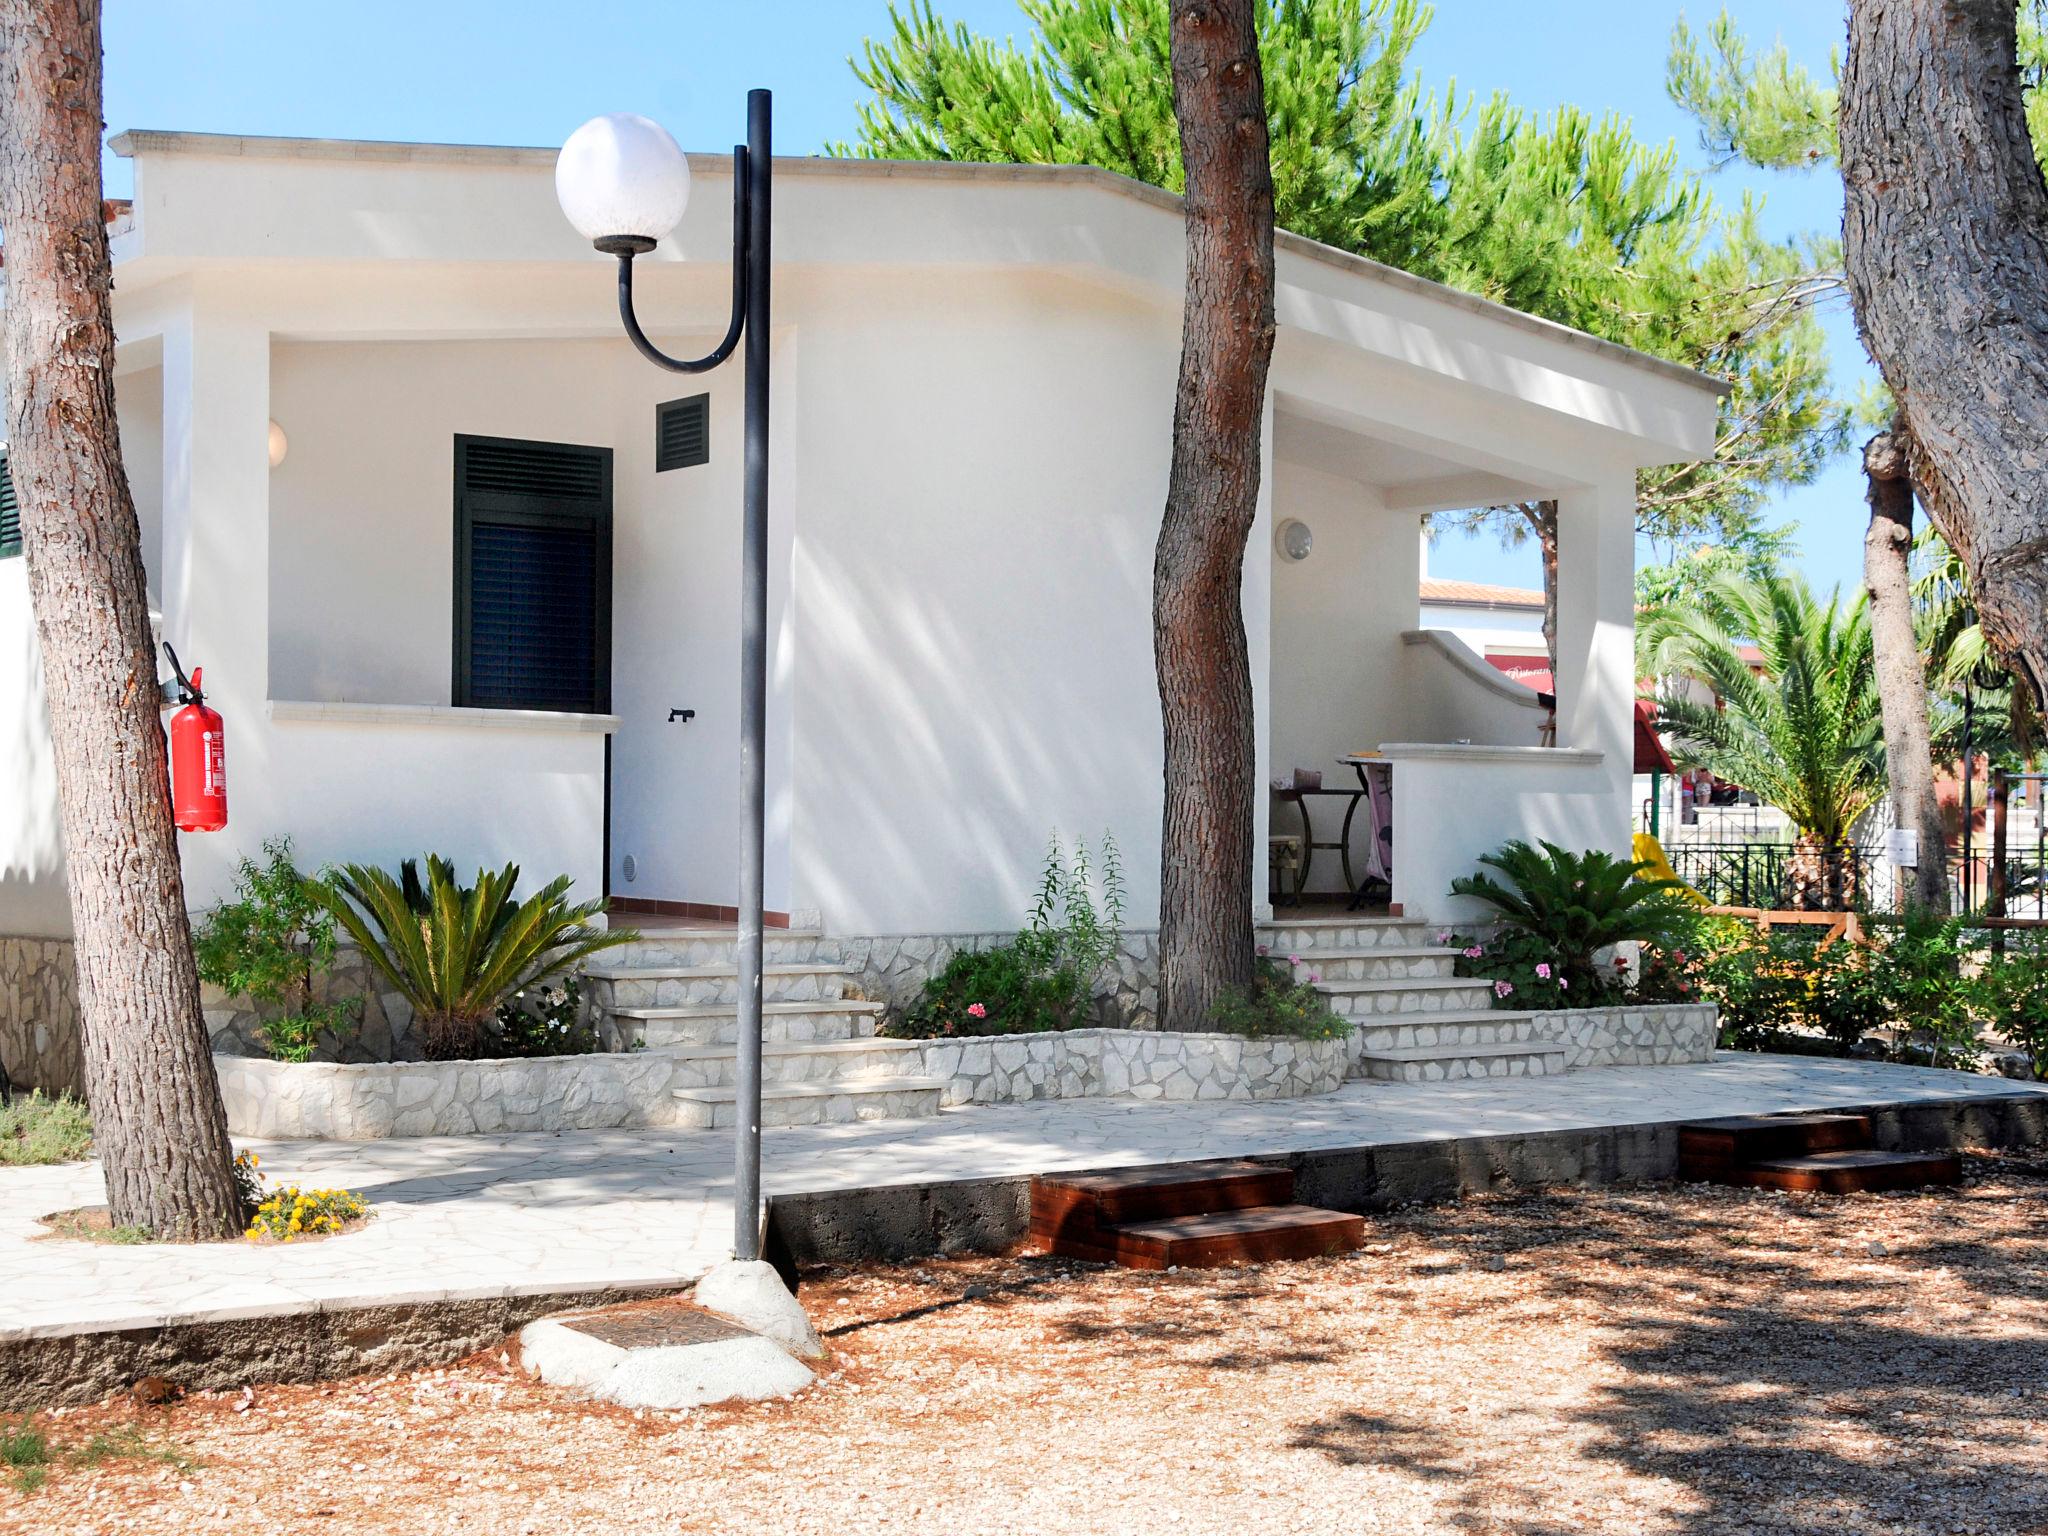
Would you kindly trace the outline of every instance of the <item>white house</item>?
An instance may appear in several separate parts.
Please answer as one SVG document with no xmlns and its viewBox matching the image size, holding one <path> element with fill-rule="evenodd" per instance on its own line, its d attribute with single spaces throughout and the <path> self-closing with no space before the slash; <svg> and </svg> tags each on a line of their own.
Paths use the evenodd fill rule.
<svg viewBox="0 0 2048 1536">
<path fill-rule="evenodd" d="M 619 333 L 613 272 L 556 210 L 550 150 L 128 132 L 112 143 L 135 163 L 135 202 L 114 231 L 121 426 L 161 626 L 228 721 L 229 829 L 183 839 L 191 901 L 212 904 L 264 838 L 289 833 L 306 864 L 444 851 L 466 865 L 516 858 L 530 877 L 572 874 L 579 894 L 705 913 L 735 900 L 740 366 L 684 382 L 646 366 Z M 1091 168 L 777 161 L 767 906 L 845 936 L 1012 930 L 1021 921 L 1047 835 L 1115 833 L 1129 874 L 1133 927 L 1155 923 L 1162 763 L 1148 612 L 1153 549 L 1167 478 L 1185 249 L 1177 199 Z M 1394 899 L 1409 915 L 1449 915 L 1448 881 L 1512 834 L 1625 849 L 1629 825 L 1635 471 L 1711 452 L 1718 384 L 1705 376 L 1283 234 L 1260 512 L 1244 576 L 1263 781 L 1303 765 L 1344 781 L 1343 754 L 1375 748 L 1393 765 Z M 1556 747 L 1539 746 L 1546 713 L 1453 637 L 1417 627 L 1418 514 L 1541 497 L 1561 504 Z M 52 775 L 21 562 L 0 563 L 0 935 L 62 939 L 67 927 Z M 730 160 L 698 156 L 685 224 L 639 267 L 640 314 L 670 351 L 700 350 L 724 328 L 729 295 Z M 1312 535 L 1306 558 L 1288 559 L 1273 534 L 1289 518 Z"/>
</svg>

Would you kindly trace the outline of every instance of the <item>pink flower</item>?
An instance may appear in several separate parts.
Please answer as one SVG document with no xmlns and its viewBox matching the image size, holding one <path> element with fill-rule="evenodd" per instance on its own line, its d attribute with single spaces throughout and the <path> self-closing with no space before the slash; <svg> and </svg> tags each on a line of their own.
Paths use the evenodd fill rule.
<svg viewBox="0 0 2048 1536">
<path fill-rule="evenodd" d="M 1435 941 L 1438 945 L 1448 944 L 1453 936 L 1449 929 L 1441 930 L 1436 934 Z"/>
<path fill-rule="evenodd" d="M 1539 963 L 1534 967 L 1537 978 L 1546 981 L 1552 979 L 1552 967 L 1547 963 Z"/>
<path fill-rule="evenodd" d="M 1613 962 L 1614 967 L 1618 970 L 1626 970 L 1628 965 L 1626 957 L 1620 956 L 1616 956 Z"/>
<path fill-rule="evenodd" d="M 1321 981 L 1318 973 L 1310 973 L 1307 978 L 1308 983 L 1312 985 L 1317 984 Z"/>
<path fill-rule="evenodd" d="M 1302 963 L 1298 954 L 1291 954 L 1287 956 L 1287 961 L 1290 966 L 1297 966 Z"/>
<path fill-rule="evenodd" d="M 1497 980 L 1494 985 L 1494 990 L 1497 998 L 1504 998 L 1512 994 L 1514 990 L 1512 984 L 1504 980 Z"/>
<path fill-rule="evenodd" d="M 1561 976 L 1556 980 L 1560 990 L 1568 990 L 1569 983 L 1567 979 Z"/>
<path fill-rule="evenodd" d="M 1256 945 L 1256 955 L 1263 957 L 1269 955 L 1270 951 L 1270 946 L 1264 944 Z"/>
<path fill-rule="evenodd" d="M 977 1002 L 969 1005 L 966 1011 L 971 1016 L 977 1019 L 986 1019 L 988 1011 L 984 1005 Z"/>
<path fill-rule="evenodd" d="M 1483 957 L 1484 953 L 1483 946 L 1473 945 L 1462 952 L 1464 957 L 1468 959 L 1478 959 Z"/>
<path fill-rule="evenodd" d="M 1674 950 L 1671 957 L 1673 963 L 1680 965 L 1685 964 L 1687 958 L 1685 952 L 1681 950 Z"/>
</svg>

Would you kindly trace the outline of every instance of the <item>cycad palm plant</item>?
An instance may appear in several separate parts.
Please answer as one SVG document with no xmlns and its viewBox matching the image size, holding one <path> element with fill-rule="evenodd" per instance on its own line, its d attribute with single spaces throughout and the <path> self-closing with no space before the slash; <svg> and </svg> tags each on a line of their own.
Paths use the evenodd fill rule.
<svg viewBox="0 0 2048 1536">
<path fill-rule="evenodd" d="M 1676 759 L 1745 788 L 1785 813 L 1796 829 L 1806 860 L 1826 872 L 1831 906 L 1843 896 L 1835 877 L 1854 824 L 1886 789 L 1881 711 L 1868 616 L 1861 597 L 1845 604 L 1835 595 L 1821 602 L 1798 576 L 1756 577 L 1732 570 L 1714 577 L 1692 605 L 1654 609 L 1641 620 L 1639 667 L 1650 676 L 1691 678 L 1713 690 L 1718 704 L 1678 698 L 1660 701 L 1661 728 L 1671 735 Z M 1756 672 L 1740 648 L 1747 640 L 1762 656 Z"/>
<path fill-rule="evenodd" d="M 1653 866 L 1595 850 L 1577 853 L 1545 840 L 1540 847 L 1515 839 L 1479 860 L 1507 877 L 1511 887 L 1484 873 L 1454 879 L 1451 893 L 1485 901 L 1498 911 L 1502 925 L 1542 941 L 1576 997 L 1598 997 L 1606 981 L 1595 973 L 1597 952 L 1623 942 L 1667 943 L 1691 930 L 1697 915 L 1678 893 L 1684 889 L 1678 881 L 1645 877 Z"/>
<path fill-rule="evenodd" d="M 474 887 L 459 885 L 450 861 L 430 854 L 423 885 L 416 860 L 404 860 L 398 880 L 381 868 L 349 864 L 329 874 L 322 899 L 383 977 L 409 1001 L 424 1054 L 430 1059 L 461 1059 L 476 1055 L 485 1025 L 504 998 L 596 952 L 634 940 L 632 930 L 602 930 L 588 925 L 604 909 L 601 900 L 575 905 L 564 900 L 572 881 L 560 877 L 523 902 L 514 899 L 520 869 L 510 862 L 499 872 L 479 870 Z"/>
</svg>

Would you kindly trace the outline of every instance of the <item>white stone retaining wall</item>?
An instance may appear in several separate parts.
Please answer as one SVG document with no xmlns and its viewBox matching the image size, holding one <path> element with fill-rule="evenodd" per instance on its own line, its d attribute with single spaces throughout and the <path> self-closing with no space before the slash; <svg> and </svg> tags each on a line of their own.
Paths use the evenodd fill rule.
<svg viewBox="0 0 2048 1536">
<path fill-rule="evenodd" d="M 1537 1037 L 1562 1041 L 1568 1068 L 1699 1063 L 1709 1060 L 1718 1040 L 1718 1006 L 1705 1004 L 1643 1004 L 1591 1009 L 1530 1012 Z"/>
<path fill-rule="evenodd" d="M 31 937 L 0 937 L 0 1066 L 15 1087 L 81 1095 L 84 1091 L 79 1006 L 73 943 L 67 939 Z"/>
<path fill-rule="evenodd" d="M 672 1089 L 704 1085 L 699 1064 L 672 1049 L 499 1061 L 289 1064 L 253 1057 L 215 1056 L 231 1131 L 238 1135 L 294 1139 L 374 1140 L 389 1137 L 671 1125 L 679 1118 Z M 920 1050 L 903 1053 L 901 1076 L 950 1076 L 947 1105 L 1104 1096 L 1176 1101 L 1280 1098 L 1327 1092 L 1342 1084 L 1347 1060 L 1344 1041 L 1249 1040 L 1234 1036 L 1088 1029 L 1059 1033 L 920 1043 Z"/>
<path fill-rule="evenodd" d="M 952 1078 L 945 1104 L 982 1104 L 1076 1097 L 1126 1097 L 1144 1100 L 1205 1101 L 1301 1097 L 1333 1091 L 1344 1079 L 1348 1056 L 1346 1040 L 1249 1039 L 1227 1034 L 1175 1034 L 1154 1030 L 1086 1029 L 1064 1032 L 924 1042 L 924 1074 Z"/>
</svg>

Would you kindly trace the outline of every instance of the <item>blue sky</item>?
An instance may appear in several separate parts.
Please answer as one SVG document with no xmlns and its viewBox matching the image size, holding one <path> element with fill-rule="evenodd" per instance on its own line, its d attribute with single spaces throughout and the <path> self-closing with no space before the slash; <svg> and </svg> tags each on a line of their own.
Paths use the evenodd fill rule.
<svg viewBox="0 0 2048 1536">
<path fill-rule="evenodd" d="M 580 6 L 534 0 L 353 0 L 349 3 L 107 0 L 107 118 L 109 127 L 549 145 L 600 110 L 637 110 L 665 122 L 690 149 L 722 150 L 742 132 L 744 90 L 760 84 L 776 91 L 778 150 L 802 154 L 850 134 L 861 91 L 845 60 L 887 24 L 884 0 L 585 0 Z M 1413 60 L 1427 82 L 1483 95 L 1502 88 L 1520 105 L 1541 110 L 1565 103 L 1631 116 L 1644 137 L 1676 140 L 1699 159 L 1692 125 L 1666 101 L 1661 84 L 1670 28 L 1680 8 L 1653 0 L 1439 0 L 1437 18 Z M 1772 518 L 1799 522 L 1803 566 L 1820 587 L 1859 581 L 1864 508 L 1852 454 L 1811 486 L 1781 495 Z M 1741 170 L 1722 173 L 1717 189 L 1732 201 L 1748 185 L 1765 194 L 1767 226 L 1776 234 L 1840 226 L 1840 189 L 1831 175 L 1767 175 Z M 1841 6 L 1820 0 L 1753 0 L 1734 9 L 1754 37 L 1782 35 L 1795 54 L 1820 67 L 1843 34 Z M 1432 559 L 1436 574 L 1536 585 L 1533 553 L 1478 538 L 1442 541 Z M 941 14 L 996 34 L 1026 31 L 1013 0 L 941 0 Z M 1827 319 L 1844 385 L 1868 370 L 1845 308 Z M 109 195 L 127 191 L 127 165 L 109 156 Z M 1693 19 L 1703 24 L 1719 6 L 1694 6 Z"/>
</svg>

